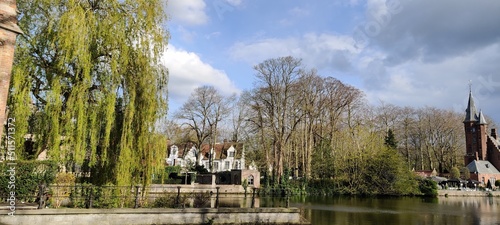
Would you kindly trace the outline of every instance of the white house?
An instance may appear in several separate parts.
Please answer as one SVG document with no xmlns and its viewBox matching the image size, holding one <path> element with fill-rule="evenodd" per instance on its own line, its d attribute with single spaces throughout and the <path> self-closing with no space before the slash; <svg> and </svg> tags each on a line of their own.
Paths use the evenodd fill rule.
<svg viewBox="0 0 500 225">
<path fill-rule="evenodd" d="M 169 147 L 169 151 L 168 158 L 166 158 L 166 164 L 171 166 L 178 165 L 182 167 L 186 167 L 195 165 L 197 155 L 200 154 L 199 160 L 199 164 L 202 165 L 210 172 L 230 171 L 234 169 L 245 169 L 244 148 L 243 143 L 233 142 L 225 142 L 223 143 L 216 143 L 215 145 L 203 144 L 201 147 L 201 155 L 199 150 L 195 148 L 194 144 L 190 143 L 184 144 L 174 144 Z M 209 166 L 211 162 L 212 166 Z"/>
</svg>

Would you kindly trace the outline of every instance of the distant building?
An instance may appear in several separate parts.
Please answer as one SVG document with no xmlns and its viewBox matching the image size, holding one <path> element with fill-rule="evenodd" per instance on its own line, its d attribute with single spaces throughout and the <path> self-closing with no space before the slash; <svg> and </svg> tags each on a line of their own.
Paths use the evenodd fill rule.
<svg viewBox="0 0 500 225">
<path fill-rule="evenodd" d="M 500 179 L 500 173 L 498 169 L 500 166 L 500 142 L 495 128 L 488 132 L 488 124 L 481 110 L 478 114 L 472 94 L 470 91 L 468 104 L 464 121 L 463 120 L 466 140 L 466 154 L 464 157 L 464 161 L 471 174 L 470 178 L 479 181 L 482 185 L 486 185 L 490 181 L 491 185 L 494 185 L 495 181 Z"/>
<path fill-rule="evenodd" d="M 201 147 L 201 152 L 197 149 L 193 143 L 177 144 L 170 145 L 169 150 L 168 158 L 166 158 L 166 164 L 172 166 L 178 165 L 184 168 L 196 165 L 196 160 L 198 160 L 198 164 L 203 166 L 210 172 L 217 172 L 245 169 L 244 147 L 243 143 L 235 142 L 228 142 L 226 141 L 222 143 L 216 143 L 215 145 L 203 144 Z"/>
<path fill-rule="evenodd" d="M 185 169 L 196 165 L 196 161 L 210 172 L 217 175 L 198 175 L 197 182 L 222 185 L 226 184 L 241 185 L 245 182 L 251 187 L 260 188 L 260 174 L 253 162 L 246 169 L 244 144 L 239 142 L 229 142 L 225 141 L 222 143 L 216 143 L 215 145 L 205 144 L 201 145 L 201 152 L 197 149 L 193 143 L 175 144 L 169 146 L 168 156 L 165 160 L 167 166 L 179 166 Z"/>
</svg>

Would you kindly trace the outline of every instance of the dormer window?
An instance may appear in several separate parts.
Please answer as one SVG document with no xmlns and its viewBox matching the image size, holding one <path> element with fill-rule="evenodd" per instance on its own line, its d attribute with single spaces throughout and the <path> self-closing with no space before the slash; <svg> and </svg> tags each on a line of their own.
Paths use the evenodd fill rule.
<svg viewBox="0 0 500 225">
<path fill-rule="evenodd" d="M 228 157 L 234 157 L 235 153 L 234 151 L 229 151 L 228 153 Z"/>
</svg>

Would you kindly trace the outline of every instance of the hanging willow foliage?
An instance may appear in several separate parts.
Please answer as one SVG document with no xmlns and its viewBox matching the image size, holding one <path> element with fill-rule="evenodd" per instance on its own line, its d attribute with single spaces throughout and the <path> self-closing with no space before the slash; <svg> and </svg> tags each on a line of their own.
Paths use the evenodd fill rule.
<svg viewBox="0 0 500 225">
<path fill-rule="evenodd" d="M 33 152 L 25 148 L 23 143 L 17 142 L 20 155 L 25 158 L 33 157 L 46 150 L 49 157 L 60 162 L 70 170 L 79 167 L 91 172 L 91 182 L 104 183 L 112 182 L 118 185 L 128 185 L 136 183 L 148 184 L 151 180 L 150 175 L 161 166 L 166 139 L 155 133 L 155 122 L 166 114 L 167 109 L 166 100 L 167 70 L 159 64 L 159 59 L 167 43 L 168 34 L 162 27 L 165 21 L 164 1 L 156 0 L 32 0 L 18 2 L 18 8 L 21 12 L 19 26 L 26 32 L 18 41 L 9 104 L 12 116 L 24 119 L 18 119 L 17 141 L 26 137 L 34 143 Z"/>
</svg>

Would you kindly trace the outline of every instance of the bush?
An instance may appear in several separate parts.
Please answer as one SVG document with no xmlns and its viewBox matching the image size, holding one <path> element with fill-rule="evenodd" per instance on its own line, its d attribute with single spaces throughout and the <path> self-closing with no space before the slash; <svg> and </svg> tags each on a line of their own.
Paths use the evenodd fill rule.
<svg viewBox="0 0 500 225">
<path fill-rule="evenodd" d="M 10 179 L 14 179 L 15 183 L 15 188 L 17 200 L 23 200 L 21 201 L 31 202 L 35 201 L 39 189 L 39 185 L 42 184 L 47 185 L 53 183 L 58 169 L 58 164 L 54 161 L 49 160 L 39 161 L 18 161 L 8 162 L 17 164 L 15 166 L 7 165 L 7 162 L 0 163 L 0 187 L 8 187 Z M 0 196 L 8 196 L 10 190 L 7 188 L 0 188 Z M 15 169 L 15 174 L 11 175 L 8 171 L 11 167 Z"/>
<path fill-rule="evenodd" d="M 210 193 L 206 192 L 204 193 L 193 193 L 193 207 L 196 208 L 205 208 L 210 207 L 210 202 L 211 198 Z"/>
<path fill-rule="evenodd" d="M 178 198 L 176 194 L 170 194 L 166 192 L 165 191 L 164 195 L 155 199 L 152 205 L 152 207 L 157 208 L 185 208 L 189 203 L 187 196 L 182 194 L 181 194 Z"/>
<path fill-rule="evenodd" d="M 56 176 L 54 183 L 56 185 L 51 185 L 50 189 L 51 189 L 52 198 L 48 199 L 52 202 L 51 203 L 55 208 L 59 208 L 64 200 L 69 198 L 72 190 L 71 186 L 75 184 L 75 178 L 74 174 L 68 173 L 58 173 Z"/>
<path fill-rule="evenodd" d="M 437 190 L 437 183 L 429 179 L 425 179 L 421 178 L 423 179 L 419 179 L 419 189 L 422 195 L 424 196 L 431 197 L 435 197 L 438 195 Z"/>
</svg>

